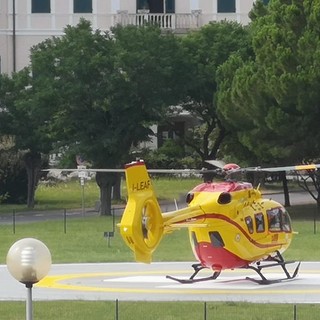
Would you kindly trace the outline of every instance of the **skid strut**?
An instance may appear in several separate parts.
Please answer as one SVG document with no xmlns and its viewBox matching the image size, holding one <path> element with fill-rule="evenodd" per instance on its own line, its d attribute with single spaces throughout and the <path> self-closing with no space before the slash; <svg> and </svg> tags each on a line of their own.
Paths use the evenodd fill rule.
<svg viewBox="0 0 320 320">
<path fill-rule="evenodd" d="M 268 261 L 275 262 L 273 263 L 263 264 L 259 261 L 256 266 L 247 266 L 244 268 L 252 269 L 262 278 L 259 280 L 248 277 L 246 279 L 254 282 L 259 284 L 266 285 L 280 282 L 284 280 L 288 280 L 292 279 L 296 277 L 298 273 L 300 265 L 300 261 L 298 264 L 292 275 L 290 275 L 290 274 L 286 267 L 287 264 L 291 264 L 297 262 L 295 261 L 285 261 L 279 251 L 276 251 L 276 256 L 274 257 L 269 257 Z M 285 278 L 268 280 L 262 273 L 263 269 L 272 267 L 276 267 L 277 266 L 281 266 L 282 269 L 286 276 Z"/>
<path fill-rule="evenodd" d="M 215 271 L 212 275 L 208 277 L 204 277 L 196 279 L 195 280 L 196 275 L 202 270 L 207 268 L 205 267 L 204 267 L 200 264 L 193 264 L 192 266 L 194 270 L 194 273 L 191 275 L 189 279 L 182 279 L 174 277 L 167 275 L 166 278 L 176 281 L 183 284 L 187 284 L 205 281 L 212 280 L 214 280 L 220 275 L 221 271 Z"/>
</svg>

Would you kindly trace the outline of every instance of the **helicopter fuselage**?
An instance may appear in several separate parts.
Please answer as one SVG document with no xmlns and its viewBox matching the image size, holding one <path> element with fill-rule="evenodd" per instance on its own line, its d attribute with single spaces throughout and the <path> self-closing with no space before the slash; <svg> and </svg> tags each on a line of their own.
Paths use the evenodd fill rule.
<svg viewBox="0 0 320 320">
<path fill-rule="evenodd" d="M 147 170 L 143 161 L 139 160 L 126 165 L 125 170 L 128 195 L 128 201 L 119 226 L 122 238 L 134 253 L 136 261 L 147 263 L 152 262 L 152 255 L 160 243 L 163 236 L 181 228 L 187 228 L 189 233 L 192 248 L 198 263 L 192 265 L 194 271 L 189 279 L 181 279 L 170 276 L 166 277 L 184 284 L 217 279 L 223 269 L 246 268 L 253 270 L 259 275 L 260 279 L 246 278 L 260 284 L 269 284 L 285 280 L 294 279 L 298 274 L 300 262 L 291 274 L 285 266 L 296 261 L 285 261 L 282 254 L 289 246 L 292 240 L 293 233 L 289 215 L 286 210 L 281 204 L 270 199 L 264 199 L 258 189 L 253 188 L 250 183 L 230 181 L 211 183 L 202 183 L 189 192 L 187 196 L 187 207 L 168 212 L 162 212 L 158 202 Z M 262 272 L 265 268 L 280 266 L 285 278 L 275 279 L 267 279 Z M 200 270 L 208 267 L 214 271 L 212 276 L 195 279 Z"/>
<path fill-rule="evenodd" d="M 265 259 L 277 251 L 282 252 L 286 250 L 290 244 L 292 237 L 292 230 L 289 215 L 282 205 L 272 200 L 262 198 L 260 191 L 253 188 L 251 183 L 227 181 L 218 183 L 203 183 L 196 187 L 187 195 L 188 207 L 199 206 L 204 213 L 194 218 L 189 229 L 190 242 L 195 256 L 202 266 L 216 270 L 245 267 L 252 263 Z M 197 225 L 197 221 L 202 223 Z"/>
</svg>

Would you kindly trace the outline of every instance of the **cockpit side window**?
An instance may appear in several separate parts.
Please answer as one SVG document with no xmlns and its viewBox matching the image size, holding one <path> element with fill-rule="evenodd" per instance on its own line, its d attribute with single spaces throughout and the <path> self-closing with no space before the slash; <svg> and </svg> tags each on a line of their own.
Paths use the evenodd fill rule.
<svg viewBox="0 0 320 320">
<path fill-rule="evenodd" d="M 281 224 L 282 230 L 286 232 L 290 232 L 292 230 L 291 227 L 291 223 L 289 215 L 287 211 L 283 208 L 281 210 Z"/>
<path fill-rule="evenodd" d="M 262 213 L 257 213 L 256 215 L 255 213 L 255 218 L 256 230 L 259 234 L 260 231 L 260 233 L 265 231 L 265 225 L 264 218 Z"/>
</svg>

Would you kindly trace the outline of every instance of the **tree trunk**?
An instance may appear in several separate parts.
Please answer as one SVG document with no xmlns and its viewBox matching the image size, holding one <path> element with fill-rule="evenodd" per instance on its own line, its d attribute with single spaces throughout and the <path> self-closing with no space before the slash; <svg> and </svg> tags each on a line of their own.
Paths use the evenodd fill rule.
<svg viewBox="0 0 320 320">
<path fill-rule="evenodd" d="M 27 207 L 30 208 L 34 208 L 35 200 L 35 191 L 39 180 L 41 167 L 41 154 L 37 152 L 35 153 L 31 152 L 27 152 L 24 156 L 24 161 L 26 168 L 28 180 L 28 184 L 27 189 L 28 187 L 27 198 Z"/>
<path fill-rule="evenodd" d="M 121 199 L 121 174 L 116 174 L 115 180 L 115 184 L 113 188 L 113 200 L 117 200 L 120 201 Z"/>
<path fill-rule="evenodd" d="M 101 172 L 97 172 L 96 177 L 96 181 L 100 189 L 100 215 L 111 215 L 112 211 L 112 201 L 111 203 L 112 197 L 111 198 L 112 191 L 112 187 L 114 186 L 115 182 L 115 174 L 111 173 Z"/>
</svg>

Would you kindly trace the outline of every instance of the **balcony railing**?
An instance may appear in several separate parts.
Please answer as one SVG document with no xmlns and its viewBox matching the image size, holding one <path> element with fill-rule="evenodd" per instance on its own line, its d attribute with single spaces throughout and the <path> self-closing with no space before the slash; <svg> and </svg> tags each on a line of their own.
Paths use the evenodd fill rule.
<svg viewBox="0 0 320 320">
<path fill-rule="evenodd" d="M 154 13 L 142 12 L 135 14 L 128 13 L 126 10 L 124 10 L 117 13 L 114 18 L 114 24 L 119 24 L 124 26 L 129 25 L 133 25 L 140 26 L 148 24 L 154 24 L 158 25 L 161 29 L 170 29 L 174 30 L 183 29 L 195 29 L 200 28 L 200 21 L 201 11 L 197 10 L 191 13 L 182 14 L 172 13 L 174 14 L 164 13 L 166 14 L 158 13 Z"/>
</svg>

